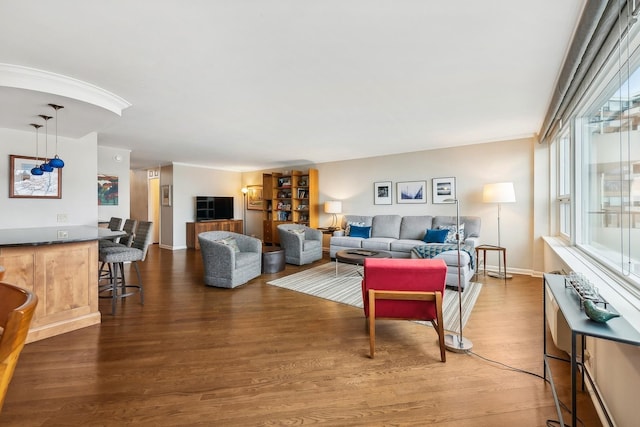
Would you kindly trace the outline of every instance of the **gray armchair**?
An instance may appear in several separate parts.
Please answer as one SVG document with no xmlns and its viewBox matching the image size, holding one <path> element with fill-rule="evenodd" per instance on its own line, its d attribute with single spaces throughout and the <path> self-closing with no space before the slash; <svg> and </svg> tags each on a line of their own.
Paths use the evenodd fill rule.
<svg viewBox="0 0 640 427">
<path fill-rule="evenodd" d="M 286 263 L 298 265 L 308 264 L 313 262 L 322 258 L 322 232 L 318 230 L 299 224 L 281 224 L 277 226 L 280 239 L 281 246 L 285 251 L 285 257 Z"/>
<path fill-rule="evenodd" d="M 245 283 L 261 274 L 262 252 L 262 243 L 259 239 L 241 234 L 224 231 L 211 231 L 200 233 L 198 236 L 204 268 L 204 281 L 206 285 L 227 288 L 233 288 Z"/>
</svg>

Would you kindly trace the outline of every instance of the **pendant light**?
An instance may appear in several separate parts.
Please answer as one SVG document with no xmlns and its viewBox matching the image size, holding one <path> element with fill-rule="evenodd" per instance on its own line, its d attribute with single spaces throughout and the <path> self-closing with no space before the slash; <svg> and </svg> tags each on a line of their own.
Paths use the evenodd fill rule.
<svg viewBox="0 0 640 427">
<path fill-rule="evenodd" d="M 48 156 L 48 125 L 47 127 L 48 120 L 52 118 L 52 116 L 43 115 L 39 115 L 45 122 L 45 153 L 44 162 L 40 165 L 40 169 L 44 172 L 51 172 L 53 171 L 53 167 L 48 163 L 47 154 Z"/>
<path fill-rule="evenodd" d="M 53 104 L 48 105 L 55 109 L 56 113 L 55 117 L 56 129 L 55 134 L 56 138 L 55 139 L 56 143 L 55 152 L 55 156 L 49 161 L 49 165 L 55 168 L 64 168 L 64 161 L 58 157 L 58 151 L 58 110 L 64 108 L 64 106 Z"/>
<path fill-rule="evenodd" d="M 34 127 L 36 130 L 36 161 L 37 163 L 39 159 L 38 152 L 39 145 L 38 136 L 38 129 L 43 126 L 39 124 L 31 123 L 30 125 Z M 30 171 L 32 175 L 43 175 L 43 171 L 37 166 L 33 168 Z"/>
</svg>

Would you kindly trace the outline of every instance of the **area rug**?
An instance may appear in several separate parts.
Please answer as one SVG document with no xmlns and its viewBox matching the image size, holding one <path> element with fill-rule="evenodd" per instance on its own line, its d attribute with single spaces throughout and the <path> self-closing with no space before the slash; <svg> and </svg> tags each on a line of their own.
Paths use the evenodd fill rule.
<svg viewBox="0 0 640 427">
<path fill-rule="evenodd" d="M 266 282 L 270 285 L 276 286 L 337 302 L 361 308 L 363 304 L 361 291 L 362 267 L 340 263 L 337 277 L 335 262 L 329 262 L 313 268 L 278 279 Z M 443 309 L 444 329 L 451 332 L 459 332 L 460 321 L 457 291 L 447 288 L 443 300 Z M 462 292 L 462 317 L 463 329 L 466 324 L 482 288 L 482 284 L 477 282 L 471 282 L 467 288 Z M 430 326 L 431 322 L 418 322 Z"/>
</svg>

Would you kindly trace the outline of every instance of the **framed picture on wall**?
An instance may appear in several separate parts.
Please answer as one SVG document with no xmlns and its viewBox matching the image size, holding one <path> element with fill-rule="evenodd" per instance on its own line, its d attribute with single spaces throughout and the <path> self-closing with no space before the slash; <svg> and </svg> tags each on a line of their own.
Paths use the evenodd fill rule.
<svg viewBox="0 0 640 427">
<path fill-rule="evenodd" d="M 247 188 L 247 202 L 246 200 L 248 210 L 263 210 L 263 187 L 259 185 L 248 185 Z"/>
<path fill-rule="evenodd" d="M 118 205 L 118 183 L 119 179 L 118 176 L 113 175 L 109 175 L 99 174 L 97 178 L 98 180 L 98 206 L 109 205 L 114 206 Z"/>
<path fill-rule="evenodd" d="M 425 203 L 427 202 L 426 195 L 427 191 L 426 186 L 426 181 L 407 181 L 403 182 L 398 182 L 396 191 L 397 197 L 397 203 L 402 204 Z"/>
<path fill-rule="evenodd" d="M 172 186 L 170 185 L 162 185 L 161 188 L 161 205 L 164 206 L 172 206 Z"/>
<path fill-rule="evenodd" d="M 374 182 L 374 204 L 379 205 L 388 205 L 392 204 L 392 181 L 385 181 L 383 182 Z"/>
<path fill-rule="evenodd" d="M 447 177 L 445 178 L 433 178 L 432 188 L 433 196 L 433 204 L 439 204 L 454 203 L 454 199 L 456 199 L 456 184 L 455 177 Z"/>
<path fill-rule="evenodd" d="M 44 172 L 40 175 L 32 175 L 31 170 L 35 168 L 39 168 L 44 163 L 44 159 L 35 157 L 16 155 L 10 155 L 9 158 L 10 181 L 9 198 L 38 198 L 61 199 L 62 169 L 54 168 L 52 172 Z"/>
</svg>

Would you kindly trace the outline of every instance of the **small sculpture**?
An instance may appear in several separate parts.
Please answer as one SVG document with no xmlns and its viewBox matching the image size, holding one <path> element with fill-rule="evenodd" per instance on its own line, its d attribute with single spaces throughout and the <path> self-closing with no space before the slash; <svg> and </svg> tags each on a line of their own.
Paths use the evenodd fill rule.
<svg viewBox="0 0 640 427">
<path fill-rule="evenodd" d="M 620 315 L 616 313 L 611 312 L 603 308 L 597 306 L 593 301 L 589 300 L 584 300 L 584 308 L 587 315 L 590 319 L 596 322 L 601 323 L 605 323 L 609 320 L 613 318 L 620 317 Z"/>
</svg>

